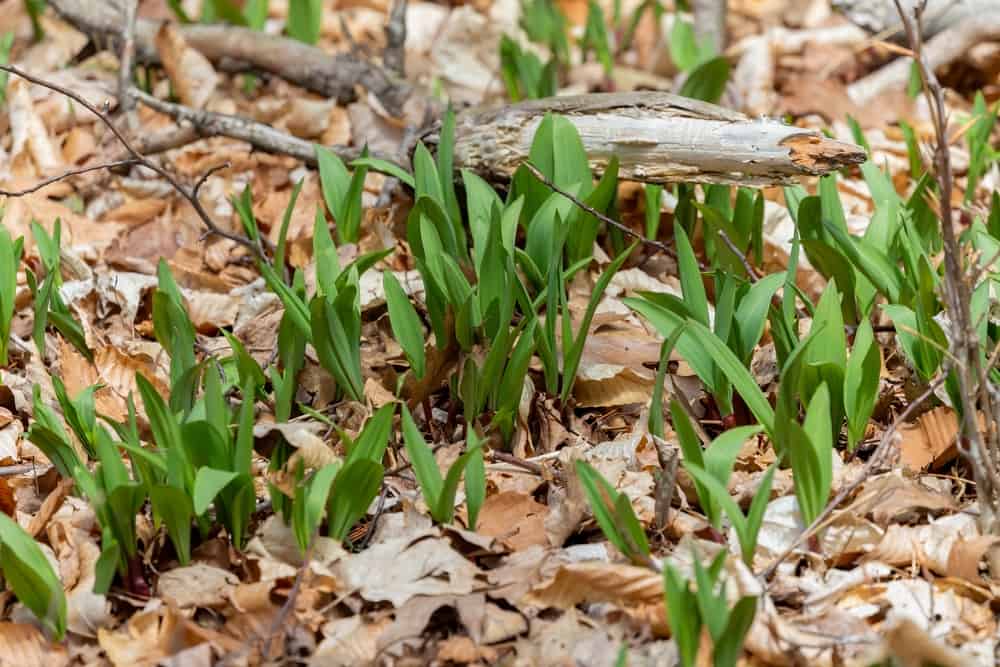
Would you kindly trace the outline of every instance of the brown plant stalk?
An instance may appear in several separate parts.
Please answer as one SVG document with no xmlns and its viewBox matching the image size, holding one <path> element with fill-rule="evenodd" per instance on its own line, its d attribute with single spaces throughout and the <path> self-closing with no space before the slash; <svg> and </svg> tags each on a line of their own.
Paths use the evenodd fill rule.
<svg viewBox="0 0 1000 667">
<path fill-rule="evenodd" d="M 997 421 L 1000 417 L 988 379 L 988 369 L 982 362 L 981 345 L 971 311 L 971 296 L 974 286 L 970 281 L 961 245 L 955 233 L 951 203 L 954 179 L 949 150 L 948 121 L 943 89 L 925 54 L 921 23 L 926 1 L 917 4 L 910 13 L 905 10 L 899 0 L 895 1 L 920 76 L 935 132 L 934 169 L 940 192 L 940 211 L 945 270 L 942 294 L 946 312 L 951 322 L 950 353 L 954 360 L 961 416 L 959 438 L 959 450 L 970 465 L 977 486 L 980 531 L 989 534 L 1000 534 L 1000 432 Z M 981 429 L 977 416 L 982 413 L 985 418 Z"/>
</svg>

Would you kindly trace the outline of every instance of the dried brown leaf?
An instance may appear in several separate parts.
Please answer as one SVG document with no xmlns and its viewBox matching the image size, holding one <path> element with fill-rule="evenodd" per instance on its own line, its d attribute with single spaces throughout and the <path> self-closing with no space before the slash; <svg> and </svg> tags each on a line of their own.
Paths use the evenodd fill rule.
<svg viewBox="0 0 1000 667">
<path fill-rule="evenodd" d="M 174 569 L 163 573 L 158 580 L 157 592 L 164 601 L 180 609 L 195 608 L 217 608 L 226 605 L 233 588 L 239 583 L 239 579 L 232 573 L 217 567 L 201 563 L 195 563 L 188 566 Z"/>
<path fill-rule="evenodd" d="M 438 537 L 431 531 L 422 539 L 405 538 L 388 540 L 371 546 L 366 550 L 336 563 L 332 569 L 347 591 L 356 591 L 365 599 L 373 602 L 386 601 L 398 608 L 413 596 L 463 595 L 471 592 L 480 585 L 481 571 L 453 548 L 448 540 Z"/>
<path fill-rule="evenodd" d="M 535 545 L 547 546 L 549 542 L 545 530 L 545 523 L 549 513 L 549 507 L 537 502 L 531 495 L 510 491 L 490 495 L 481 508 L 476 529 L 478 533 L 498 538 L 508 549 L 516 551 Z"/>
<path fill-rule="evenodd" d="M 0 664 L 21 667 L 58 667 L 69 664 L 70 657 L 65 647 L 46 639 L 41 630 L 33 625 L 18 623 L 2 622 L 0 626 Z"/>
<path fill-rule="evenodd" d="M 178 29 L 172 23 L 164 23 L 156 36 L 156 47 L 173 88 L 183 104 L 199 109 L 203 108 L 213 95 L 219 82 L 219 78 L 209 60 L 198 51 L 190 47 Z"/>
<path fill-rule="evenodd" d="M 1000 547 L 1000 537 L 992 535 L 980 535 L 969 539 L 959 538 L 953 543 L 948 556 L 946 575 L 961 578 L 974 583 L 1000 579 L 1000 573 L 991 572 L 989 563 L 996 558 L 995 554 Z"/>
<path fill-rule="evenodd" d="M 666 622 L 666 612 L 663 601 L 662 577 L 648 569 L 629 565 L 595 562 L 585 562 L 562 565 L 552 580 L 532 590 L 527 601 L 535 606 L 568 609 L 582 603 L 607 602 L 621 607 L 632 617 L 649 623 L 657 634 L 665 634 L 669 632 Z"/>
<path fill-rule="evenodd" d="M 958 431 L 958 423 L 954 411 L 950 408 L 942 406 L 920 415 L 915 424 L 909 424 L 899 430 L 900 440 L 900 459 L 903 465 L 913 471 L 918 471 L 937 468 L 954 459 L 957 454 L 955 446 L 955 437 Z"/>
</svg>

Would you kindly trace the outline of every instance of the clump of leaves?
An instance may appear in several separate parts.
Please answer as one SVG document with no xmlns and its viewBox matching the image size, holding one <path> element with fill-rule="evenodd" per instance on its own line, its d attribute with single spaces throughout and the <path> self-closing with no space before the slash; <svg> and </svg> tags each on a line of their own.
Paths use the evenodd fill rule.
<svg viewBox="0 0 1000 667">
<path fill-rule="evenodd" d="M 37 222 L 31 222 L 32 231 L 45 272 L 45 276 L 40 286 L 33 271 L 27 270 L 26 275 L 34 300 L 34 325 L 32 335 L 39 353 L 44 356 L 45 348 L 45 332 L 49 323 L 88 360 L 93 361 L 92 353 L 87 345 L 84 332 L 80 324 L 75 320 L 60 294 L 60 288 L 62 284 L 60 255 L 61 235 L 61 225 L 58 219 L 54 223 L 52 236 Z"/>
<path fill-rule="evenodd" d="M 15 242 L 4 227 L 0 226 L 0 366 L 6 366 L 8 362 L 8 352 L 13 318 L 15 310 L 15 303 L 17 283 L 17 269 L 20 264 L 23 248 L 23 238 L 18 238 Z"/>
<path fill-rule="evenodd" d="M 761 426 L 738 427 L 726 431 L 711 442 L 707 449 L 703 450 L 689 415 L 677 398 L 671 401 L 671 413 L 674 426 L 683 455 L 683 465 L 693 479 L 699 503 L 709 522 L 718 531 L 721 527 L 721 512 L 725 512 L 739 539 L 742 556 L 747 565 L 751 566 L 764 513 L 770 494 L 774 471 L 773 467 L 766 471 L 746 515 L 729 494 L 728 486 L 734 463 L 745 441 L 761 432 Z"/>
<path fill-rule="evenodd" d="M 402 428 L 406 450 L 425 500 L 434 519 L 443 524 L 450 524 L 454 517 L 455 498 L 460 480 L 464 471 L 468 522 L 470 529 L 475 529 L 478 514 L 485 499 L 486 485 L 482 445 L 474 430 L 469 429 L 465 452 L 450 465 L 446 475 L 442 476 L 433 452 L 422 436 L 408 409 L 403 405 Z"/>
<path fill-rule="evenodd" d="M 646 565 L 651 562 L 651 553 L 649 544 L 644 531 L 635 514 L 629 497 L 623 493 L 619 493 L 602 475 L 587 462 L 579 460 L 575 463 L 575 471 L 583 488 L 595 520 L 605 536 L 619 551 L 635 564 Z"/>
<path fill-rule="evenodd" d="M 281 261 L 272 264 L 259 255 L 257 265 L 267 285 L 283 303 L 287 317 L 284 368 L 301 368 L 302 356 L 297 345 L 290 338 L 292 329 L 315 347 L 321 366 L 332 375 L 341 391 L 352 400 L 362 401 L 364 380 L 361 371 L 360 348 L 361 317 L 358 282 L 361 275 L 390 253 L 391 249 L 363 254 L 342 270 L 337 254 L 337 250 L 322 211 L 317 209 L 313 239 L 317 270 L 317 289 L 311 299 L 306 297 L 303 276 L 298 272 L 290 285 L 275 266 L 283 269 L 285 238 L 292 209 L 295 202 L 294 196 L 285 212 L 276 257 Z M 248 187 L 233 202 L 247 236 L 255 243 L 261 244 L 260 230 L 253 212 L 251 194 Z M 292 383 L 283 385 L 283 405 L 289 410 L 293 394 Z"/>
<path fill-rule="evenodd" d="M 757 598 L 750 596 L 741 597 L 731 608 L 728 600 L 725 581 L 720 579 L 727 554 L 723 550 L 713 560 L 707 569 L 694 553 L 695 590 L 691 590 L 690 582 L 674 567 L 668 563 L 664 570 L 664 584 L 668 621 L 680 655 L 680 664 L 684 667 L 693 667 L 704 663 L 706 657 L 699 654 L 703 627 L 707 632 L 712 641 L 711 664 L 715 667 L 735 667 L 742 653 L 743 642 L 756 614 Z"/>
<path fill-rule="evenodd" d="M 32 537 L 4 513 L 0 513 L 0 569 L 5 580 L 16 596 L 36 617 L 55 640 L 61 641 L 65 635 L 67 624 L 67 603 L 62 584 L 44 553 Z"/>
<path fill-rule="evenodd" d="M 389 404 L 377 410 L 366 423 L 360 434 L 353 440 L 342 432 L 341 437 L 349 453 L 343 462 L 335 461 L 307 474 L 302 466 L 294 472 L 298 479 L 289 509 L 288 521 L 291 525 L 298 547 L 304 553 L 320 530 L 324 517 L 328 520 L 326 535 L 339 542 L 346 540 L 352 528 L 365 514 L 381 488 L 384 474 L 382 458 L 389 441 L 396 404 Z M 281 492 L 274 489 L 271 496 L 274 501 Z"/>
</svg>

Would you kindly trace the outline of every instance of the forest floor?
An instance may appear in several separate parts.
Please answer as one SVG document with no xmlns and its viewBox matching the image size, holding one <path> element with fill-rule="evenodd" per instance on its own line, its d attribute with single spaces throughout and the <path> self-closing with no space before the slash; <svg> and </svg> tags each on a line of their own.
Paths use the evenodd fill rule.
<svg viewBox="0 0 1000 667">
<path fill-rule="evenodd" d="M 120 83 L 121 14 L 99 36 L 101 2 L 51 2 L 35 35 L 26 2 L 1 0 L 0 35 L 13 35 L 8 61 L 51 87 L 10 74 L 0 115 L 0 179 L 3 228 L 25 246 L 16 274 L 9 360 L 0 373 L 0 508 L 36 539 L 66 592 L 65 637 L 37 619 L 14 589 L 0 594 L 0 665 L 390 664 L 667 665 L 687 658 L 670 630 L 662 569 L 687 577 L 720 554 L 723 608 L 750 597 L 756 610 L 732 664 L 720 656 L 717 627 L 694 629 L 698 665 L 724 665 L 871 665 L 895 656 L 901 664 L 992 665 L 1000 645 L 998 537 L 980 533 L 974 477 L 956 447 L 958 420 L 942 381 L 942 346 L 924 345 L 889 307 L 871 315 L 877 373 L 868 417 L 834 439 L 828 492 L 805 520 L 791 462 L 777 460 L 773 439 L 751 426 L 756 413 L 739 386 L 731 415 L 702 380 L 682 341 L 670 352 L 665 389 L 656 391 L 664 333 L 631 306 L 647 292 L 693 301 L 673 232 L 681 201 L 719 204 L 721 189 L 656 190 L 622 179 L 605 210 L 636 234 L 653 232 L 670 253 L 643 242 L 627 256 L 597 304 L 570 384 L 536 351 L 513 385 L 513 409 L 496 410 L 501 376 L 478 375 L 489 398 L 480 414 L 468 415 L 470 388 L 495 339 L 439 343 L 412 231 L 415 189 L 373 167 L 352 195 L 342 182 L 322 184 L 311 144 L 335 147 L 347 162 L 366 144 L 372 155 L 409 167 L 415 142 L 449 102 L 456 110 L 510 104 L 500 53 L 505 35 L 529 49 L 528 31 L 543 32 L 540 4 L 501 0 L 449 4 L 419 1 L 353 0 L 322 4 L 317 47 L 345 59 L 294 82 L 273 73 L 306 60 L 278 49 L 271 71 L 241 68 L 247 43 L 179 24 L 169 1 L 142 0 L 133 40 L 136 93 Z M 754 118 L 766 116 L 866 147 L 870 161 L 828 180 L 822 206 L 839 199 L 847 230 L 862 238 L 896 192 L 903 208 L 930 162 L 935 128 L 923 94 L 909 95 L 904 40 L 857 26 L 823 0 L 729 0 L 726 60 L 731 66 L 718 103 Z M 629 45 L 622 45 L 638 1 L 557 0 L 570 46 L 557 71 L 557 94 L 680 89 L 685 77 L 673 3 L 641 13 Z M 946 92 L 957 226 L 1000 228 L 993 106 L 1000 95 L 1000 33 L 978 37 L 937 70 Z M 179 530 L 157 491 L 173 484 L 168 423 L 195 460 L 212 446 L 194 422 L 212 419 L 210 399 L 176 400 L 187 381 L 178 359 L 205 362 L 194 375 L 224 371 L 223 449 L 246 453 L 250 468 L 227 471 L 208 504 L 197 497 Z M 792 269 L 805 309 L 793 318 L 804 335 L 829 283 L 809 246 L 800 258 L 787 188 L 743 191 L 758 206 L 759 239 L 742 247 L 751 283 Z M 299 332 L 259 265 L 271 261 L 285 290 L 346 289 L 335 274 L 360 258 L 360 270 L 341 274 L 360 317 L 354 352 L 303 345 L 296 374 L 286 375 Z M 730 518 L 678 460 L 677 419 L 691 420 L 704 442 L 742 426 L 724 486 L 740 508 L 748 508 L 768 479 L 756 545 L 745 557 Z M 314 500 L 310 483 L 373 441 L 377 413 L 391 420 L 372 493 L 339 540 L 330 536 L 343 498 Z M 601 225 L 591 261 L 564 286 L 563 321 L 571 334 L 583 319 L 596 283 L 627 238 Z M 100 461 L 97 484 L 114 485 L 102 442 L 114 442 L 128 489 L 145 492 L 132 506 L 64 475 L 44 434 L 59 434 L 87 468 Z M 580 470 L 596 470 L 607 482 L 603 497 L 630 505 L 649 549 L 616 548 L 594 511 Z M 747 370 L 769 405 L 778 405 L 783 375 L 770 321 L 748 349 Z M 688 229 L 713 319 L 719 314 L 718 240 L 700 223 Z M 484 488 L 477 489 L 467 459 L 465 481 L 439 502 L 451 465 L 468 450 L 482 458 Z M 282 35 L 293 0 L 220 4 L 264 8 L 263 33 Z M 395 277 L 417 321 L 405 339 L 391 302 L 383 273 Z M 361 384 L 351 385 L 328 369 L 357 353 Z M 231 489 L 249 475 L 244 541 L 233 543 L 242 497 Z M 154 415 L 138 376 L 168 403 L 170 415 Z M 440 467 L 434 499 L 417 438 Z M 59 8 L 93 11 L 91 36 Z M 122 506 L 137 516 L 132 528 L 110 525 Z M 181 352 L 188 325 L 171 314 L 174 304 L 189 317 L 193 345 Z M 533 257 L 532 237 L 514 229 L 512 242 Z M 238 115 L 235 131 L 200 113 Z M 612 504 L 611 523 L 626 532 L 631 520 Z M 820 193 L 819 178 L 806 176 L 801 194 Z M 251 120 L 276 131 L 276 145 L 259 133 Z M 352 214 L 331 192 L 361 204 Z M 106 124 L 65 91 L 95 106 Z M 850 322 L 844 345 L 859 346 Z M 551 330 L 565 354 L 565 332 Z M 199 2 L 179 2 L 195 17 Z"/>
</svg>

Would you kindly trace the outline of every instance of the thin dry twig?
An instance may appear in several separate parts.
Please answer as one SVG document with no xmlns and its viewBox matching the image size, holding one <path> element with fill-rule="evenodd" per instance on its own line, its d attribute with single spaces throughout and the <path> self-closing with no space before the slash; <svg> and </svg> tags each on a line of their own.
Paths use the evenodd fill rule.
<svg viewBox="0 0 1000 667">
<path fill-rule="evenodd" d="M 395 0 L 392 7 L 385 29 L 386 43 L 382 58 L 385 69 L 402 79 L 405 75 L 405 53 L 407 0 Z"/>
<path fill-rule="evenodd" d="M 567 198 L 577 207 L 593 216 L 602 222 L 641 242 L 645 245 L 655 248 L 676 259 L 676 251 L 660 241 L 650 239 L 636 232 L 622 223 L 607 216 L 556 185 L 532 163 L 525 161 L 524 166 L 543 184 L 552 191 Z"/>
<path fill-rule="evenodd" d="M 169 116 L 179 123 L 187 123 L 197 137 L 220 136 L 247 142 L 256 149 L 269 153 L 289 155 L 311 166 L 317 165 L 315 144 L 282 132 L 268 125 L 238 116 L 196 109 L 162 100 L 141 90 L 133 88 L 132 94 L 138 102 L 154 110 Z M 341 146 L 330 146 L 329 149 L 344 160 L 349 162 L 361 156 L 361 149 Z M 188 138 L 190 134 L 182 134 L 182 139 Z M 384 156 L 372 154 L 376 157 Z"/>
<path fill-rule="evenodd" d="M 214 166 L 207 170 L 198 180 L 192 188 L 192 194 L 196 199 L 199 195 L 200 189 L 211 176 L 220 171 L 231 167 L 232 163 L 228 160 L 220 164 Z"/>
<path fill-rule="evenodd" d="M 125 13 L 123 25 L 123 35 L 120 58 L 118 85 L 118 102 L 119 110 L 123 113 L 127 113 L 135 108 L 135 102 L 130 93 L 135 46 L 135 29 L 138 0 L 124 0 L 124 9 Z"/>
<path fill-rule="evenodd" d="M 735 243 L 724 230 L 720 229 L 718 235 L 724 243 L 739 259 L 752 284 L 758 282 L 760 278 L 747 257 L 745 253 L 738 248 Z"/>
<path fill-rule="evenodd" d="M 87 166 L 67 171 L 45 179 L 27 188 L 19 190 L 6 190 L 0 189 L 0 195 L 11 197 L 21 197 L 38 191 L 48 186 L 72 177 L 78 175 L 101 170 L 111 170 L 116 168 L 141 164 L 141 161 L 134 158 L 130 158 Z"/>
<path fill-rule="evenodd" d="M 262 649 L 261 657 L 266 661 L 269 657 L 273 639 L 278 636 L 287 635 L 288 630 L 285 626 L 291 612 L 294 608 L 308 571 L 319 535 L 318 528 L 313 534 L 304 555 L 302 564 L 298 570 L 288 597 L 276 616 L 269 630 Z"/>
<path fill-rule="evenodd" d="M 924 47 L 921 24 L 925 1 L 913 7 L 912 13 L 905 11 L 899 0 L 894 0 L 917 65 L 935 133 L 936 144 L 934 154 L 935 174 L 940 192 L 940 211 L 944 256 L 943 302 L 951 324 L 950 352 L 957 360 L 955 364 L 961 415 L 959 445 L 958 449 L 969 462 L 976 483 L 980 510 L 980 530 L 987 534 L 1000 534 L 1000 423 L 982 356 L 978 334 L 971 312 L 971 286 L 964 265 L 961 245 L 955 233 L 951 200 L 954 180 L 949 149 L 948 118 L 943 89 L 937 78 Z M 985 414 L 985 430 L 981 431 L 976 418 L 980 410 Z"/>
<path fill-rule="evenodd" d="M 523 469 L 538 475 L 543 475 L 544 470 L 541 465 L 520 458 L 508 453 L 494 450 L 490 453 L 493 460 L 503 462 Z"/>
<path fill-rule="evenodd" d="M 157 163 L 147 158 L 139 152 L 104 111 L 100 110 L 79 94 L 67 88 L 27 72 L 16 66 L 4 64 L 0 64 L 0 70 L 19 77 L 31 83 L 41 86 L 58 93 L 72 100 L 95 115 L 115 137 L 135 163 L 147 168 L 166 180 L 183 198 L 189 202 L 210 233 L 233 241 L 247 247 L 256 255 L 261 256 L 261 248 L 245 236 L 229 232 L 219 227 L 209 215 L 198 199 L 193 195 L 191 190 L 182 185 L 173 174 Z"/>
</svg>

